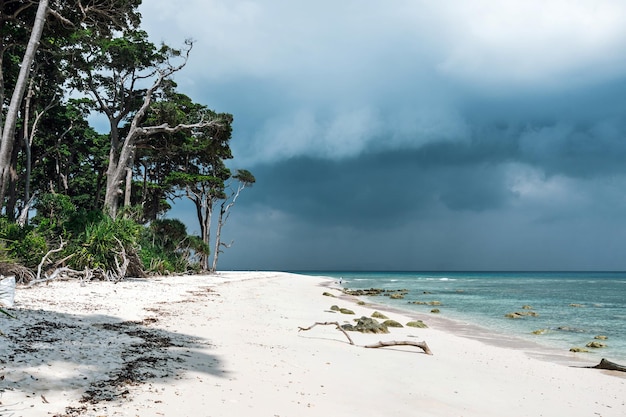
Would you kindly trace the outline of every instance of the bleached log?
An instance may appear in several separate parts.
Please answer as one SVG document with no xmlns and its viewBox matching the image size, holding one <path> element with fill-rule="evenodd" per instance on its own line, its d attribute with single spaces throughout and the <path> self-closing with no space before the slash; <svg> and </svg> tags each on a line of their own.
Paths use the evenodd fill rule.
<svg viewBox="0 0 626 417">
<path fill-rule="evenodd" d="M 428 346 L 425 341 L 421 342 L 405 341 L 379 341 L 378 343 L 362 346 L 368 348 L 377 348 L 395 346 L 404 345 L 417 347 L 423 350 L 425 354 L 432 355 L 432 352 Z"/>
<path fill-rule="evenodd" d="M 423 350 L 425 354 L 432 355 L 432 352 L 425 341 L 421 342 L 407 341 L 379 341 L 378 343 L 363 346 L 361 347 L 368 348 L 377 348 L 395 346 L 404 345 L 417 347 Z M 355 345 L 353 341 L 346 331 L 342 328 L 338 322 L 317 322 L 312 325 L 308 327 L 299 327 L 299 331 L 307 331 L 318 325 L 333 325 L 345 335 L 351 345 Z"/>
</svg>

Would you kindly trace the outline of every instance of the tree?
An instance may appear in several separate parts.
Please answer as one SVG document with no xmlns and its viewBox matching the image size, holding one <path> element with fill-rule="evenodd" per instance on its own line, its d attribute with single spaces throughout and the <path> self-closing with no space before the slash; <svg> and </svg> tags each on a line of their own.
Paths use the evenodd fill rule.
<svg viewBox="0 0 626 417">
<path fill-rule="evenodd" d="M 4 201 L 4 198 L 8 184 L 13 146 L 15 139 L 15 130 L 17 122 L 18 113 L 27 85 L 31 67 L 34 60 L 35 56 L 43 30 L 48 10 L 48 0 L 40 0 L 32 29 L 26 50 L 23 57 L 18 77 L 12 94 L 11 99 L 5 118 L 0 141 L 0 201 Z"/>
<path fill-rule="evenodd" d="M 72 32 L 79 30 L 90 30 L 92 39 L 109 36 L 115 31 L 138 26 L 140 15 L 136 10 L 142 0 L 75 0 L 71 1 L 51 0 L 39 0 L 39 2 L 31 1 L 9 1 L 0 3 L 0 69 L 0 96 L 3 107 L 7 109 L 4 115 L 4 125 L 0 127 L 2 133 L 0 139 L 0 202 L 4 205 L 4 199 L 11 176 L 11 171 L 15 163 L 14 145 L 21 139 L 16 136 L 19 113 L 22 106 L 32 69 L 43 40 L 44 28 L 48 28 L 48 36 L 44 46 L 58 52 L 57 57 L 59 65 L 62 59 L 61 50 L 70 50 L 74 47 Z M 12 50 L 11 61 L 14 68 L 20 68 L 15 79 L 8 79 L 4 71 L 5 57 L 9 50 Z M 8 91 L 12 91 L 10 103 L 5 103 L 4 99 Z M 34 5 L 37 5 L 36 14 L 32 14 Z M 46 20 L 49 15 L 55 18 L 51 21 Z"/>
<path fill-rule="evenodd" d="M 194 135 L 203 130 L 220 125 L 221 120 L 210 117 L 211 113 L 198 114 L 199 118 L 188 123 L 179 123 L 172 126 L 168 122 L 154 125 L 146 124 L 146 116 L 152 104 L 170 77 L 185 66 L 193 45 L 190 41 L 186 42 L 187 50 L 181 51 L 163 45 L 158 49 L 147 40 L 147 34 L 142 31 L 128 31 L 121 37 L 90 44 L 83 38 L 84 51 L 75 61 L 77 88 L 90 94 L 94 101 L 94 108 L 106 116 L 110 126 L 110 142 L 106 189 L 104 202 L 105 212 L 115 218 L 119 205 L 120 196 L 124 193 L 120 185 L 126 180 L 128 171 L 132 169 L 137 147 L 148 141 L 151 136 L 162 134 L 173 134 L 184 131 Z M 181 63 L 173 64 L 175 59 L 180 59 Z M 131 189 L 126 186 L 126 194 Z"/>
<path fill-rule="evenodd" d="M 232 244 L 226 244 L 221 242 L 221 234 L 222 228 L 230 216 L 230 210 L 235 203 L 243 189 L 254 184 L 257 181 L 251 172 L 242 169 L 237 171 L 235 175 L 231 178 L 237 182 L 237 187 L 233 189 L 229 196 L 222 201 L 216 227 L 216 235 L 213 255 L 213 259 L 210 271 L 214 273 L 217 269 L 218 258 L 220 253 L 222 252 L 221 247 L 229 248 Z"/>
<path fill-rule="evenodd" d="M 231 176 L 231 172 L 226 166 L 224 161 L 233 157 L 229 144 L 232 132 L 232 114 L 218 114 L 205 110 L 213 114 L 221 123 L 195 136 L 187 136 L 179 150 L 178 154 L 181 159 L 179 169 L 171 173 L 168 177 L 169 183 L 176 186 L 186 198 L 192 201 L 196 209 L 196 214 L 200 227 L 200 238 L 209 247 L 211 239 L 211 228 L 214 206 L 218 201 L 226 198 L 225 189 L 225 183 Z M 210 270 L 208 253 L 201 258 L 202 269 Z"/>
</svg>

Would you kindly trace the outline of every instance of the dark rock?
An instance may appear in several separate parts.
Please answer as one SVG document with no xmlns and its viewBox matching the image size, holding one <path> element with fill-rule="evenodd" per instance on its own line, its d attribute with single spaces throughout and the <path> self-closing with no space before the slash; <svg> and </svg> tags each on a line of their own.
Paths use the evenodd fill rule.
<svg viewBox="0 0 626 417">
<path fill-rule="evenodd" d="M 358 331 L 364 333 L 372 333 L 376 334 L 383 333 L 389 333 L 387 326 L 381 323 L 374 319 L 363 316 L 355 321 L 357 321 L 356 325 L 347 324 L 341 326 L 344 330 L 351 331 Z"/>
<path fill-rule="evenodd" d="M 386 320 L 384 319 L 388 319 L 388 317 L 381 313 L 377 311 L 373 312 L 375 313 L 372 313 L 371 317 Z"/>
<path fill-rule="evenodd" d="M 569 349 L 570 352 L 583 353 L 588 353 L 589 351 L 589 350 L 584 348 L 578 347 L 573 347 Z"/>
</svg>

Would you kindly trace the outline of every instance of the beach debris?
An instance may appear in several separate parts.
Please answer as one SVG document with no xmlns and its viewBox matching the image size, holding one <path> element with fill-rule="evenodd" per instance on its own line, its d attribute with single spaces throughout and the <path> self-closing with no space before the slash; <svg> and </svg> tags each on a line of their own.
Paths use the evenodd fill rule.
<svg viewBox="0 0 626 417">
<path fill-rule="evenodd" d="M 380 341 L 373 344 L 360 346 L 366 348 L 378 348 L 394 346 L 414 346 L 422 349 L 424 353 L 430 355 L 434 355 L 430 349 L 425 341 L 420 342 L 406 341 Z M 308 327 L 299 327 L 299 331 L 307 331 L 318 325 L 333 325 L 345 335 L 351 345 L 355 345 L 353 341 L 349 335 L 341 325 L 337 322 L 315 322 L 314 324 Z M 366 317 L 362 317 L 362 319 L 369 319 Z"/>
<path fill-rule="evenodd" d="M 375 313 L 372 313 L 371 317 L 386 320 L 384 319 L 388 319 L 388 317 L 381 313 L 377 311 L 373 312 Z"/>
<path fill-rule="evenodd" d="M 435 309 L 431 309 L 431 311 L 429 312 L 437 314 L 440 313 L 440 309 L 436 308 Z"/>
<path fill-rule="evenodd" d="M 335 295 L 331 293 L 327 292 L 323 292 L 323 295 L 326 296 L 331 297 L 335 297 Z"/>
<path fill-rule="evenodd" d="M 339 311 L 340 307 L 339 309 L 339 306 L 335 305 L 332 305 L 330 308 L 330 310 L 335 311 Z"/>
<path fill-rule="evenodd" d="M 9 308 L 13 307 L 14 303 L 16 286 L 16 281 L 15 276 L 10 276 L 6 277 L 0 274 L 0 307 L 5 307 Z"/>
<path fill-rule="evenodd" d="M 539 335 L 546 334 L 548 331 L 548 329 L 539 329 L 534 331 L 533 330 L 532 334 Z"/>
<path fill-rule="evenodd" d="M 615 363 L 607 360 L 603 358 L 598 365 L 586 367 L 585 368 L 599 369 L 626 372 L 626 366 Z"/>
<path fill-rule="evenodd" d="M 355 320 L 357 325 L 347 324 L 342 326 L 343 329 L 349 331 L 357 331 L 363 333 L 372 333 L 376 334 L 385 333 L 389 333 L 387 326 L 383 323 L 379 322 L 375 319 L 363 316 L 360 318 Z"/>
<path fill-rule="evenodd" d="M 525 310 L 527 311 L 518 312 L 514 312 L 505 314 L 506 319 L 507 318 L 518 319 L 520 318 L 529 316 L 533 317 L 537 317 L 540 315 L 539 314 L 533 311 Z"/>
<path fill-rule="evenodd" d="M 608 338 L 608 336 L 604 335 L 597 335 L 593 338 L 599 340 L 607 340 Z"/>
<path fill-rule="evenodd" d="M 401 293 L 393 293 L 395 294 L 391 294 L 388 296 L 392 299 L 404 299 L 405 294 Z"/>
<path fill-rule="evenodd" d="M 385 326 L 389 327 L 400 328 L 404 327 L 402 324 L 394 320 L 390 319 L 386 320 L 382 323 Z"/>
<path fill-rule="evenodd" d="M 423 350 L 425 354 L 430 355 L 434 355 L 428 346 L 425 341 L 421 342 L 403 341 L 380 341 L 377 343 L 363 346 L 366 348 L 376 348 L 393 346 L 404 345 L 419 347 Z"/>
<path fill-rule="evenodd" d="M 428 328 L 428 326 L 421 320 L 417 320 L 415 321 L 411 321 L 405 324 L 409 327 L 420 328 Z"/>
<path fill-rule="evenodd" d="M 568 305 L 571 307 L 580 308 L 584 307 L 584 305 L 576 303 L 572 303 Z"/>
<path fill-rule="evenodd" d="M 523 307 L 522 305 L 522 309 L 527 310 L 533 310 L 533 307 L 529 305 L 524 305 Z"/>
<path fill-rule="evenodd" d="M 586 347 L 597 349 L 598 348 L 603 348 L 607 346 L 607 345 L 601 342 L 595 341 L 593 341 L 586 344 Z"/>
</svg>

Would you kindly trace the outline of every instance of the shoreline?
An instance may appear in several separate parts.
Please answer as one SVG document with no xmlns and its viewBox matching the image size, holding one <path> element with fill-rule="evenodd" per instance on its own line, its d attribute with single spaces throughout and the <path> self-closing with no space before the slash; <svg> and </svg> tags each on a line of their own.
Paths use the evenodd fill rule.
<svg viewBox="0 0 626 417">
<path fill-rule="evenodd" d="M 373 273 L 362 274 L 350 272 L 345 276 L 344 287 L 353 289 L 380 288 L 390 291 L 400 288 L 409 288 L 406 302 L 375 296 L 362 297 L 367 301 L 410 314 L 419 314 L 432 322 L 448 328 L 455 334 L 464 334 L 470 338 L 477 334 L 479 339 L 497 345 L 517 345 L 527 350 L 538 351 L 536 356 L 563 363 L 597 364 L 603 358 L 619 363 L 626 363 L 626 339 L 623 335 L 623 321 L 617 322 L 618 312 L 614 310 L 610 299 L 603 299 L 596 304 L 591 303 L 589 296 L 581 300 L 574 292 L 561 299 L 537 298 L 537 291 L 528 297 L 503 297 L 503 301 L 491 301 L 498 298 L 487 298 L 479 303 L 475 300 L 464 307 L 465 300 L 453 294 L 467 293 L 479 298 L 490 291 L 482 291 L 490 279 L 507 280 L 500 277 L 477 277 L 462 274 L 458 276 L 444 274 L 433 277 L 419 273 L 403 273 L 398 276 Z M 441 314 L 433 314 L 428 306 L 412 306 L 413 300 L 424 300 L 431 296 L 421 296 L 421 289 L 427 290 L 424 294 L 442 294 Z M 530 310 L 540 317 L 520 320 L 504 319 L 505 313 L 521 308 Z M 606 348 L 584 350 L 586 344 L 602 338 L 610 339 Z M 598 277 L 589 277 L 585 275 L 561 278 L 584 282 Z M 431 282 L 449 281 L 455 284 L 445 284 L 445 289 Z M 536 276 L 538 283 L 543 286 L 543 277 Z M 332 277 L 339 277 L 339 273 L 330 272 Z M 482 284 L 471 285 L 478 278 Z M 573 348 L 584 349 L 580 352 L 572 352 Z M 545 291 L 553 290 L 550 282 Z M 406 276 L 417 279 L 408 282 Z M 503 285 L 506 289 L 512 280 Z M 536 284 L 528 281 L 529 287 Z M 524 280 L 523 274 L 519 274 L 520 279 Z M 427 285 L 412 284 L 421 282 Z M 366 281 L 365 285 L 357 281 Z M 584 304 L 567 304 L 576 302 Z M 560 310 L 555 307 L 561 305 Z"/>
<path fill-rule="evenodd" d="M 497 346 L 450 332 L 429 316 L 397 311 L 380 305 L 358 305 L 356 297 L 344 297 L 331 278 L 275 272 L 221 272 L 214 276 L 163 277 L 122 281 L 118 284 L 95 282 L 82 286 L 76 281 L 55 282 L 30 289 L 18 289 L 15 308 L 16 322 L 0 321 L 0 330 L 11 337 L 2 346 L 0 416 L 174 416 L 187 415 L 232 416 L 260 415 L 341 416 L 391 414 L 401 416 L 510 416 L 561 415 L 578 416 L 601 415 L 605 417 L 625 415 L 625 373 L 576 368 L 535 358 L 523 349 Z M 402 323 L 417 316 L 431 326 L 427 329 L 391 328 L 389 334 L 349 333 L 357 346 L 352 346 L 334 326 L 319 326 L 302 333 L 297 328 L 327 321 L 350 321 L 355 317 L 370 316 L 375 309 Z M 409 345 L 366 350 L 360 346 L 383 340 L 425 341 L 433 351 L 432 357 Z M 354 316 L 331 312 L 333 303 L 355 310 Z M 336 292 L 335 298 L 322 295 L 323 291 Z"/>
<path fill-rule="evenodd" d="M 402 315 L 419 319 L 435 328 L 460 337 L 475 340 L 496 347 L 507 349 L 518 350 L 537 359 L 568 366 L 579 367 L 594 366 L 603 358 L 590 358 L 591 353 L 578 353 L 568 352 L 555 347 L 512 334 L 484 327 L 470 320 L 462 320 L 435 314 L 430 314 L 377 302 L 374 297 L 363 297 L 367 306 L 379 310 L 393 312 Z M 350 296 L 346 296 L 346 300 L 350 300 Z"/>
</svg>

